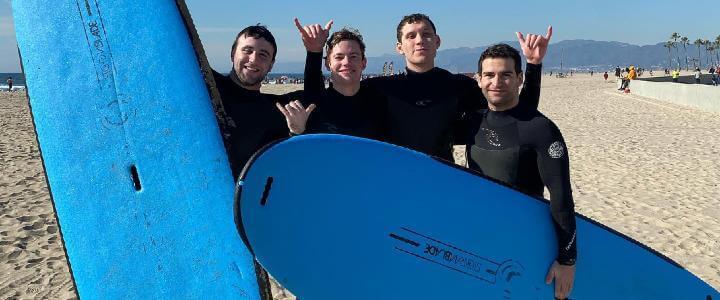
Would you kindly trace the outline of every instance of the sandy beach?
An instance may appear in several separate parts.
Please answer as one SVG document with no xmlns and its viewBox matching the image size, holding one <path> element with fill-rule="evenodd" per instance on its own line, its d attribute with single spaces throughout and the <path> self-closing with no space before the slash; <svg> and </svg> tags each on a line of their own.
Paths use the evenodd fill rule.
<svg viewBox="0 0 720 300">
<path fill-rule="evenodd" d="M 716 288 L 720 290 L 720 146 L 720 115 L 619 92 L 612 76 L 606 83 L 598 73 L 593 76 L 578 73 L 568 79 L 543 76 L 542 94 L 539 109 L 560 127 L 570 152 L 573 193 L 578 212 L 631 237 L 668 256 Z M 26 97 L 24 92 L 0 92 L 0 210 L 0 298 L 33 298 L 72 299 L 75 294 L 47 187 Z M 280 93 L 298 89 L 301 85 L 269 85 L 262 88 L 265 92 Z M 277 295 L 277 299 L 291 298 L 289 295 Z M 458 154 L 457 161 L 462 164 L 464 159 Z"/>
</svg>

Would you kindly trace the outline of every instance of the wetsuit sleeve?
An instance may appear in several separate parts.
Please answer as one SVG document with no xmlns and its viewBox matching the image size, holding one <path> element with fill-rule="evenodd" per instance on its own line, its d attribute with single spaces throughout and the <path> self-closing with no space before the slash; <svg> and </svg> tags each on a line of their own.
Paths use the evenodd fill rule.
<svg viewBox="0 0 720 300">
<path fill-rule="evenodd" d="M 318 97 L 320 97 L 325 88 L 324 78 L 322 72 L 322 52 L 313 52 L 307 51 L 304 74 L 304 93 L 305 105 L 316 102 Z"/>
<path fill-rule="evenodd" d="M 563 138 L 558 128 L 550 120 L 537 118 L 535 120 L 545 124 L 535 124 L 536 132 L 530 133 L 538 139 L 533 143 L 537 156 L 538 169 L 542 179 L 550 193 L 550 208 L 558 242 L 558 262 L 562 264 L 573 264 L 577 257 L 576 242 L 576 227 L 574 205 L 571 189 L 568 152 Z"/>
<path fill-rule="evenodd" d="M 539 65 L 527 63 L 526 66 L 525 79 L 523 87 L 519 96 L 519 102 L 521 105 L 525 105 L 532 108 L 537 109 L 539 102 L 540 93 L 541 85 L 541 76 L 542 66 L 540 63 Z"/>
<path fill-rule="evenodd" d="M 469 129 L 468 120 L 468 116 L 472 113 L 478 110 L 487 108 L 487 101 L 483 94 L 476 80 L 464 75 L 455 75 L 458 77 L 457 82 L 458 84 L 456 88 L 459 93 L 459 110 L 458 115 L 453 126 L 453 145 L 463 145 L 467 144 L 467 133 Z"/>
</svg>

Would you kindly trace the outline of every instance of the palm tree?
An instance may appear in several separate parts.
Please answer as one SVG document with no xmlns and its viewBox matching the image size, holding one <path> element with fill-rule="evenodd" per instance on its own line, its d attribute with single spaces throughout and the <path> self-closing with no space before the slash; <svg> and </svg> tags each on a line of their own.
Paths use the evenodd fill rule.
<svg viewBox="0 0 720 300">
<path fill-rule="evenodd" d="M 671 41 L 668 41 L 662 46 L 665 47 L 668 49 L 668 63 L 669 69 L 672 69 L 671 48 L 672 50 L 673 45 Z"/>
<path fill-rule="evenodd" d="M 706 61 L 707 65 L 710 65 L 710 59 L 712 58 L 711 54 L 710 54 L 713 49 L 712 48 L 713 46 L 711 42 L 707 39 L 703 41 L 703 45 L 705 46 L 706 54 Z"/>
<path fill-rule="evenodd" d="M 671 35 L 670 39 L 672 39 L 672 45 L 676 50 L 677 59 L 678 69 L 680 68 L 679 64 L 680 64 L 679 54 L 679 50 L 677 46 L 678 42 L 678 38 L 679 40 L 681 37 L 681 35 L 676 32 L 673 32 Z"/>
<path fill-rule="evenodd" d="M 720 49 L 720 35 L 716 37 L 714 44 L 714 46 L 716 50 L 715 52 L 716 56 L 716 61 L 719 65 L 720 63 L 720 56 L 717 50 L 718 49 Z"/>
<path fill-rule="evenodd" d="M 688 59 L 686 46 L 690 44 L 689 42 L 689 38 L 684 36 L 680 38 L 680 41 L 684 48 L 684 54 L 686 66 L 686 71 L 689 70 L 688 63 Z M 717 42 L 719 38 L 720 39 L 720 36 L 718 36 L 718 39 L 716 39 Z"/>
<path fill-rule="evenodd" d="M 700 52 L 700 47 L 704 45 L 704 40 L 700 39 L 696 39 L 693 44 L 697 47 L 698 51 L 698 63 L 700 66 L 696 66 L 701 68 Z"/>
</svg>

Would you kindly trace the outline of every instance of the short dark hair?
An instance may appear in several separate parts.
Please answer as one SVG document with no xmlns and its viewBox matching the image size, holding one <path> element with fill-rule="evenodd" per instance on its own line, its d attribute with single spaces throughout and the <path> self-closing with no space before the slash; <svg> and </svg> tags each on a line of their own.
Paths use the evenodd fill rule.
<svg viewBox="0 0 720 300">
<path fill-rule="evenodd" d="M 270 31 L 263 25 L 258 24 L 256 25 L 248 26 L 237 34 L 233 43 L 231 51 L 231 60 L 234 60 L 238 39 L 244 35 L 258 39 L 264 39 L 269 42 L 272 46 L 274 51 L 272 55 L 272 59 L 274 62 L 277 52 L 277 45 L 274 37 Z"/>
<path fill-rule="evenodd" d="M 507 44 L 501 43 L 500 44 L 496 44 L 489 47 L 484 51 L 482 53 L 478 61 L 478 73 L 482 73 L 482 63 L 485 59 L 490 58 L 510 58 L 514 60 L 514 68 L 516 73 L 520 74 L 522 71 L 521 63 L 521 59 L 519 51 Z"/>
<path fill-rule="evenodd" d="M 344 27 L 340 30 L 333 33 L 328 39 L 326 43 L 326 51 L 328 56 L 329 56 L 334 46 L 343 41 L 355 41 L 359 44 L 361 51 L 362 58 L 366 57 L 365 56 L 365 49 L 366 47 L 363 41 L 363 38 L 359 31 L 353 28 Z"/>
<path fill-rule="evenodd" d="M 402 27 L 407 24 L 411 24 L 420 22 L 424 21 L 431 25 L 434 33 L 437 34 L 437 31 L 435 25 L 427 15 L 419 13 L 415 13 L 410 15 L 404 16 L 397 26 L 397 41 L 401 43 L 402 33 Z"/>
</svg>

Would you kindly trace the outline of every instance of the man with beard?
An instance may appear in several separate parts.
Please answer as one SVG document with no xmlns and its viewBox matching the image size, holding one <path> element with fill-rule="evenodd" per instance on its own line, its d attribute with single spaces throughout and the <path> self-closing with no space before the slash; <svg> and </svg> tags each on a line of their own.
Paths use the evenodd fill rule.
<svg viewBox="0 0 720 300">
<path fill-rule="evenodd" d="M 243 167 L 255 151 L 272 141 L 288 136 L 288 132 L 283 115 L 275 107 L 276 103 L 285 104 L 302 97 L 302 90 L 282 95 L 265 94 L 260 92 L 262 82 L 273 66 L 277 52 L 277 47 L 274 36 L 265 26 L 255 25 L 246 28 L 239 32 L 231 49 L 231 59 L 233 67 L 230 73 L 226 76 L 213 70 L 213 75 L 226 113 L 230 120 L 230 150 L 228 151 L 233 177 L 237 179 Z M 299 26 L 307 53 L 307 60 L 317 60 L 321 59 L 324 44 L 333 21 L 329 21 L 324 29 L 318 24 L 303 27 Z M 319 80 L 306 80 L 305 85 L 311 84 L 320 85 L 317 89 L 324 87 L 324 83 Z"/>
<path fill-rule="evenodd" d="M 231 49 L 232 71 L 226 76 L 213 70 L 213 76 L 225 111 L 230 120 L 230 147 L 228 155 L 234 180 L 237 180 L 245 164 L 258 149 L 275 140 L 289 136 L 283 115 L 275 107 L 276 103 L 286 104 L 302 97 L 302 90 L 282 95 L 260 93 L 262 82 L 273 66 L 277 52 L 277 47 L 274 36 L 265 26 L 255 25 L 241 30 L 236 37 Z M 331 21 L 323 28 L 318 24 L 302 27 L 296 18 L 296 23 L 307 51 L 307 61 L 316 61 L 321 59 L 324 44 L 333 21 Z M 270 281 L 266 271 L 255 261 L 256 272 L 261 299 L 272 299 Z M 320 89 L 324 87 L 322 80 L 305 80 L 305 88 L 310 84 L 318 85 L 313 89 Z"/>
</svg>

